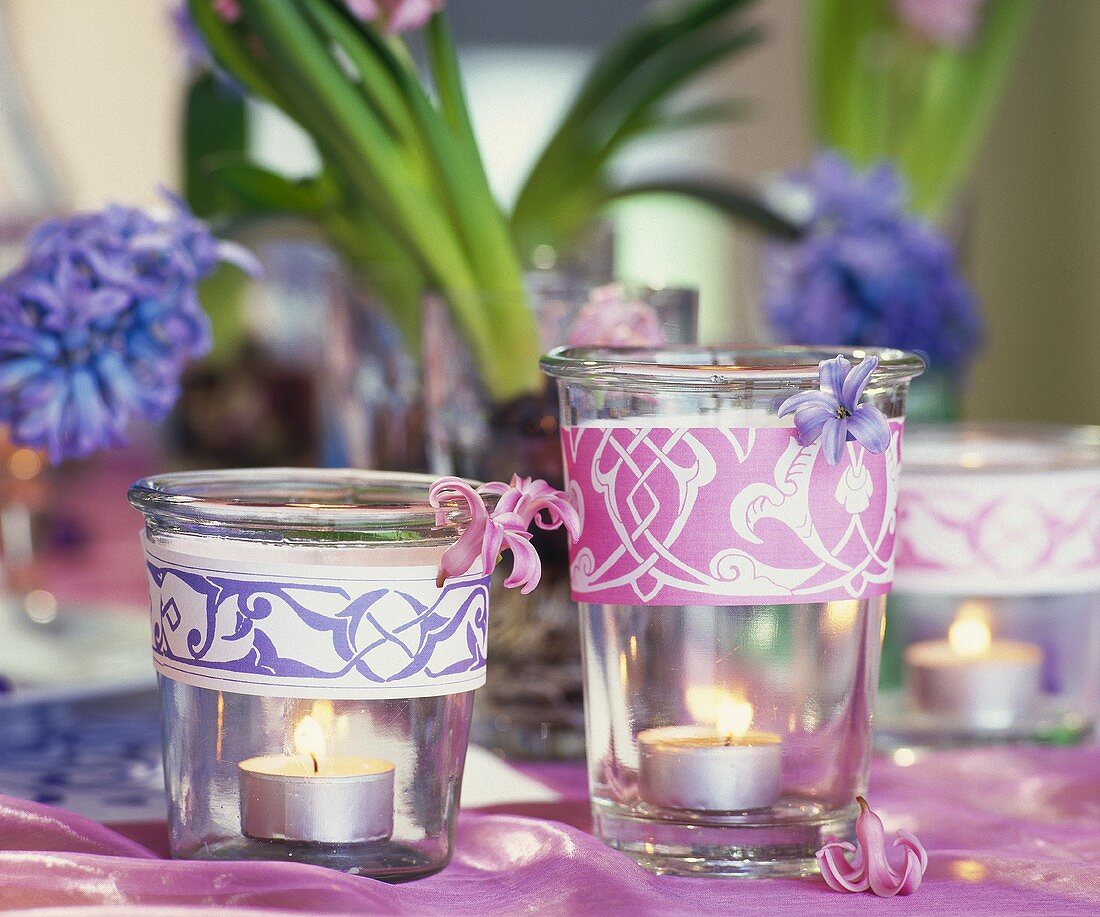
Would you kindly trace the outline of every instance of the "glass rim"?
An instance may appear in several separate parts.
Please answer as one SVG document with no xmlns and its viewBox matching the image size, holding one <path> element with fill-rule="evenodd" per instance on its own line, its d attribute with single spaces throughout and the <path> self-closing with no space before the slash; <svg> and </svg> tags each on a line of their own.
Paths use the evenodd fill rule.
<svg viewBox="0 0 1100 917">
<path fill-rule="evenodd" d="M 542 370 L 552 377 L 599 387 L 637 388 L 658 385 L 675 388 L 717 391 L 732 389 L 746 382 L 777 384 L 817 382 L 820 362 L 841 355 L 855 362 L 870 356 L 878 356 L 879 364 L 871 378 L 871 386 L 910 381 L 924 371 L 927 362 L 919 354 L 891 348 L 782 345 L 771 346 L 709 345 L 684 344 L 647 348 L 621 347 L 557 347 L 539 360 Z"/>
<path fill-rule="evenodd" d="M 960 475 L 975 476 L 1010 474 L 1038 475 L 1069 472 L 1100 472 L 1100 425 L 1065 425 L 1036 422 L 994 421 L 965 421 L 952 424 L 922 425 L 907 431 L 905 443 L 905 478 L 916 476 Z"/>
<path fill-rule="evenodd" d="M 459 534 L 472 519 L 466 506 L 448 504 L 446 523 L 438 524 L 436 510 L 428 502 L 428 489 L 439 478 L 427 474 L 344 469 L 280 468 L 248 468 L 241 469 L 171 472 L 142 478 L 128 488 L 128 501 L 146 516 L 192 523 L 217 523 L 247 527 L 280 528 L 288 527 L 372 531 L 390 530 L 403 526 L 432 529 L 438 535 Z M 295 494 L 316 496 L 321 499 L 295 499 Z M 490 506 L 495 498 L 485 497 Z"/>
</svg>

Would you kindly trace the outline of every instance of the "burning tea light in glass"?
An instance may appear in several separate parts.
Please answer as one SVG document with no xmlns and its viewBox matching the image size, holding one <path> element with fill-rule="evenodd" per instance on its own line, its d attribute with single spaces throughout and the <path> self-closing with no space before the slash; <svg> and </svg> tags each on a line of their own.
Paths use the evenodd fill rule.
<svg viewBox="0 0 1100 917">
<path fill-rule="evenodd" d="M 920 710 L 971 725 L 990 727 L 1006 727 L 1032 710 L 1040 693 L 1043 652 L 1038 645 L 1023 641 L 994 638 L 988 612 L 980 602 L 972 601 L 963 604 L 949 629 L 946 640 L 929 640 L 912 644 L 905 649 L 906 678 L 911 701 Z"/>
<path fill-rule="evenodd" d="M 244 834 L 257 840 L 280 840 L 310 843 L 364 843 L 387 840 L 393 833 L 395 765 L 388 761 L 365 757 L 327 754 L 328 741 L 319 720 L 307 714 L 293 732 L 294 753 L 258 756 L 239 762 L 241 821 Z"/>
<path fill-rule="evenodd" d="M 687 348 L 660 349 L 565 348 L 543 357 L 542 366 L 558 383 L 561 396 L 561 433 L 567 489 L 581 514 L 580 533 L 570 543 L 570 582 L 581 616 L 589 773 L 595 833 L 654 872 L 682 875 L 803 875 L 816 867 L 815 852 L 829 836 L 849 833 L 856 816 L 851 801 L 865 789 L 874 703 L 870 674 L 877 671 L 882 610 L 893 569 L 894 512 L 907 382 L 923 368 L 919 358 L 899 351 Z"/>
<path fill-rule="evenodd" d="M 538 515 L 540 527 L 577 526 L 566 496 L 542 481 L 525 479 L 474 486 L 462 480 L 344 470 L 255 470 L 171 474 L 139 481 L 130 490 L 130 501 L 145 514 L 144 544 L 150 593 L 152 648 L 161 702 L 171 855 L 206 860 L 296 860 L 386 881 L 405 881 L 438 872 L 450 860 L 475 691 L 485 681 L 491 567 L 502 550 L 519 549 L 506 585 L 532 590 L 542 571 L 527 530 Z"/>
<path fill-rule="evenodd" d="M 1031 741 L 1065 744 L 1086 739 L 1096 724 L 1100 668 L 1100 427 L 1067 427 L 1033 424 L 962 423 L 939 427 L 924 426 L 908 438 L 898 497 L 896 575 L 889 605 L 875 732 L 876 742 L 885 749 Z"/>
<path fill-rule="evenodd" d="M 690 688 L 686 700 L 692 712 L 707 707 L 715 709 L 714 726 L 670 726 L 645 730 L 638 734 L 639 760 L 639 795 L 644 801 L 656 806 L 707 811 L 742 811 L 769 807 L 779 798 L 781 781 L 782 741 L 778 734 L 751 730 L 754 712 L 752 704 L 736 695 L 717 688 Z"/>
</svg>

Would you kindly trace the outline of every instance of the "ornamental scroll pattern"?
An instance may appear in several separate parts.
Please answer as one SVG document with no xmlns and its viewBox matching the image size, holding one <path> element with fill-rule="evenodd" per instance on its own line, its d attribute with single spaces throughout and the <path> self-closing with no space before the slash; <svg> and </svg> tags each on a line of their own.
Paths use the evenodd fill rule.
<svg viewBox="0 0 1100 917">
<path fill-rule="evenodd" d="M 900 506 L 896 589 L 962 595 L 1031 595 L 1088 591 L 1100 588 L 1100 476 L 1093 472 L 1056 472 L 1024 474 L 911 474 L 903 478 Z"/>
<path fill-rule="evenodd" d="M 599 425 L 562 428 L 568 492 L 581 517 L 581 535 L 571 547 L 572 596 L 578 601 L 641 605 L 802 603 L 865 598 L 887 592 L 892 581 L 902 420 L 891 421 L 891 443 L 885 454 L 873 455 L 857 442 L 847 442 L 840 464 L 828 466 L 818 444 L 799 446 L 790 427 L 655 427 Z"/>
<path fill-rule="evenodd" d="M 435 586 L 432 569 L 416 568 L 377 570 L 335 569 L 325 578 L 292 575 L 286 567 L 276 576 L 271 573 L 225 573 L 185 564 L 164 562 L 150 551 L 146 557 L 151 591 L 154 664 L 167 677 L 206 687 L 249 694 L 345 698 L 377 698 L 440 695 L 472 690 L 485 682 L 489 577 L 474 575 L 451 580 L 441 589 Z"/>
</svg>

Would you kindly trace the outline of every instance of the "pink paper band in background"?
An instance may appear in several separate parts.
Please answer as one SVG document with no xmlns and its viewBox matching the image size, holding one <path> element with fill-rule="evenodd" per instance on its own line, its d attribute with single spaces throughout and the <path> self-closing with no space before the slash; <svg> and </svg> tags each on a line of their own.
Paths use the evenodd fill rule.
<svg viewBox="0 0 1100 917">
<path fill-rule="evenodd" d="M 902 480 L 897 553 L 896 589 L 905 591 L 968 595 L 1026 595 L 1079 592 L 1100 589 L 1100 475 L 1093 471 L 1057 471 L 1044 473 L 926 474 L 906 473 Z"/>
<path fill-rule="evenodd" d="M 571 545 L 572 598 L 582 602 L 639 605 L 733 605 L 816 602 L 865 598 L 888 592 L 893 574 L 893 552 L 902 421 L 891 421 L 892 441 L 886 453 L 874 456 L 857 443 L 848 443 L 839 465 L 828 466 L 818 444 L 800 447 L 790 426 L 738 427 L 643 427 L 636 421 L 619 425 L 598 424 L 562 428 L 567 490 L 581 517 L 581 537 Z"/>
</svg>

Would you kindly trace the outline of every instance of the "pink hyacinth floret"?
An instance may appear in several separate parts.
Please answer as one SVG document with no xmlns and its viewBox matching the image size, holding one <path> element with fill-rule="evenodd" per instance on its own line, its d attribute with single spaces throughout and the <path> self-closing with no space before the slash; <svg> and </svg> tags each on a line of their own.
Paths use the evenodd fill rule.
<svg viewBox="0 0 1100 917">
<path fill-rule="evenodd" d="M 646 302 L 628 297 L 622 284 L 609 284 L 592 291 L 588 300 L 574 319 L 567 333 L 567 342 L 570 346 L 627 347 L 653 347 L 665 345 L 668 341 L 657 311 Z"/>
<path fill-rule="evenodd" d="M 240 4 L 240 0 L 213 0 L 212 5 L 214 11 L 222 20 L 228 24 L 233 24 L 240 20 L 242 13 L 242 9 Z"/>
<path fill-rule="evenodd" d="M 470 524 L 457 541 L 445 551 L 441 560 L 437 583 L 440 587 L 447 579 L 468 573 L 479 560 L 486 576 L 492 572 L 502 551 L 507 550 L 513 554 L 513 569 L 503 584 L 509 588 L 519 587 L 524 595 L 530 593 L 541 579 L 541 561 L 531 541 L 530 525 L 534 523 L 543 529 L 552 530 L 564 526 L 573 539 L 579 535 L 579 517 L 565 495 L 542 480 L 513 476 L 511 483 L 493 482 L 475 488 L 460 478 L 444 477 L 434 483 L 429 492 L 429 502 L 437 511 L 437 524 L 444 525 L 449 510 L 446 505 L 464 501 L 469 510 L 471 518 Z M 483 501 L 484 495 L 494 495 L 499 498 L 491 514 Z"/>
<path fill-rule="evenodd" d="M 894 0 L 894 8 L 899 18 L 919 35 L 932 43 L 958 49 L 964 49 L 972 44 L 979 27 L 982 13 L 987 0 Z"/>
<path fill-rule="evenodd" d="M 887 847 L 885 830 L 881 820 L 870 808 L 863 797 L 856 797 L 862 811 L 856 821 L 857 845 L 832 839 L 816 852 L 816 856 L 822 875 L 829 887 L 837 891 L 858 892 L 870 891 L 880 897 L 913 894 L 918 890 L 927 867 L 928 858 L 924 847 L 911 832 L 900 830 L 891 846 Z M 848 852 L 856 854 L 849 862 Z"/>
<path fill-rule="evenodd" d="M 386 33 L 393 34 L 421 28 L 425 25 L 434 13 L 442 9 L 445 0 L 346 0 L 347 7 L 354 15 L 362 20 L 378 24 Z"/>
<path fill-rule="evenodd" d="M 553 530 L 563 526 L 574 540 L 579 534 L 579 516 L 563 492 L 554 488 L 544 480 L 514 475 L 508 484 L 501 482 L 491 482 L 478 487 L 478 493 L 485 495 L 495 495 L 499 497 L 495 513 L 515 512 L 525 519 L 528 527 L 533 520 L 538 527 L 548 530 Z"/>
</svg>

